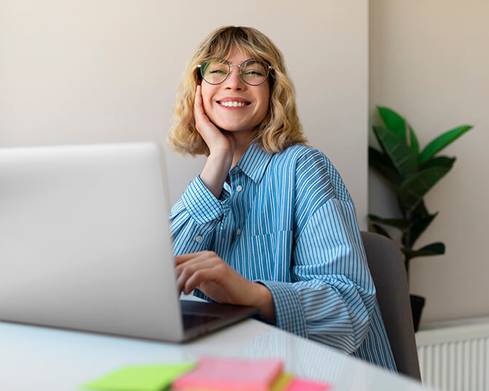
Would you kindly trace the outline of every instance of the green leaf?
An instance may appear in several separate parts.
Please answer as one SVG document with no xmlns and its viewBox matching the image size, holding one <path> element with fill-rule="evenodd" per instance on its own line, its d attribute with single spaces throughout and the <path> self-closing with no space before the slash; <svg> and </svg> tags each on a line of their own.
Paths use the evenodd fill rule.
<svg viewBox="0 0 489 391">
<path fill-rule="evenodd" d="M 376 215 L 370 214 L 368 216 L 371 222 L 378 223 L 385 225 L 392 226 L 402 230 L 406 229 L 410 224 L 410 222 L 404 219 L 400 218 L 396 219 L 397 218 L 383 218 Z"/>
<path fill-rule="evenodd" d="M 373 232 L 380 234 L 387 237 L 387 238 L 392 239 L 390 235 L 387 232 L 387 231 L 380 226 L 374 223 L 373 223 L 371 224 L 370 225 L 370 231 Z"/>
<path fill-rule="evenodd" d="M 406 121 L 402 116 L 393 110 L 387 107 L 381 106 L 377 106 L 377 110 L 379 115 L 382 119 L 386 128 L 395 132 L 402 138 L 405 139 L 405 125 Z"/>
<path fill-rule="evenodd" d="M 419 147 L 419 143 L 415 132 L 413 128 L 408 124 L 408 128 L 410 137 L 410 146 L 412 150 L 417 154 L 415 155 L 419 155 L 420 148 Z"/>
<path fill-rule="evenodd" d="M 429 215 L 429 212 L 426 207 L 424 201 L 421 201 L 418 206 L 413 210 L 412 215 L 413 218 L 423 218 Z"/>
<path fill-rule="evenodd" d="M 389 183 L 395 187 L 400 185 L 401 181 L 400 177 L 388 156 L 382 153 L 374 148 L 369 146 L 369 165 L 382 175 Z"/>
<path fill-rule="evenodd" d="M 410 229 L 409 243 L 408 243 L 410 247 L 412 247 L 421 234 L 422 234 L 431 223 L 438 214 L 440 212 L 437 212 L 433 214 L 428 214 L 427 216 L 418 218 L 416 219 Z"/>
<path fill-rule="evenodd" d="M 441 242 L 436 242 L 425 246 L 417 250 L 410 250 L 403 248 L 402 251 L 406 256 L 407 258 L 411 259 L 416 257 L 425 256 L 432 256 L 441 255 L 445 253 L 445 245 Z"/>
<path fill-rule="evenodd" d="M 402 177 L 406 177 L 413 173 L 417 170 L 417 155 L 407 146 L 405 144 L 401 137 L 392 131 L 381 127 L 374 126 L 373 129 L 376 137 L 384 152 L 390 159 L 397 171 Z"/>
<path fill-rule="evenodd" d="M 401 239 L 401 243 L 406 247 L 411 249 L 415 241 L 410 238 L 413 236 L 413 228 L 415 223 L 419 220 L 427 218 L 429 214 L 428 210 L 427 210 L 423 200 L 421 200 L 417 205 L 408 215 L 409 219 L 412 223 L 410 228 L 403 232 Z M 399 206 L 402 208 L 402 206 L 399 199 Z M 408 214 L 403 210 L 402 210 L 404 215 Z"/>
<path fill-rule="evenodd" d="M 419 168 L 424 169 L 432 167 L 440 166 L 447 167 L 451 169 L 456 159 L 455 157 L 452 158 L 444 156 L 438 156 L 440 157 L 435 157 L 430 159 L 424 163 Z"/>
<path fill-rule="evenodd" d="M 420 163 L 426 162 L 448 145 L 454 141 L 468 131 L 474 126 L 471 125 L 462 125 L 443 133 L 437 137 L 426 146 L 421 153 L 420 158 Z"/>
<path fill-rule="evenodd" d="M 412 150 L 417 154 L 419 153 L 419 143 L 416 136 L 414 129 L 408 124 L 404 117 L 403 117 L 392 109 L 385 107 L 381 106 L 377 106 L 378 112 L 384 123 L 386 128 L 395 131 L 406 143 L 408 146 L 406 135 L 406 131 L 408 130 L 410 135 L 409 140 L 409 145 Z"/>
<path fill-rule="evenodd" d="M 448 167 L 440 166 L 436 166 L 418 172 L 407 178 L 402 184 L 400 190 L 400 195 L 401 203 L 406 210 L 411 211 L 421 200 L 424 195 L 451 169 Z"/>
</svg>

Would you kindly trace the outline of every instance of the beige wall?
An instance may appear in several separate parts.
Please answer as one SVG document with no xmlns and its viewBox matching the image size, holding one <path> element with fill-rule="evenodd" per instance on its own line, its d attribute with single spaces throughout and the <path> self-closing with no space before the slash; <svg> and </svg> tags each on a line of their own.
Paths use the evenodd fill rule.
<svg viewBox="0 0 489 391">
<path fill-rule="evenodd" d="M 424 315 L 424 322 L 489 314 L 489 257 L 484 244 L 488 242 L 489 201 L 489 183 L 487 171 L 489 160 L 487 150 L 489 143 L 489 3 L 485 0 L 451 1 L 441 0 L 411 1 L 372 0 L 370 24 L 371 33 L 370 92 L 371 110 L 377 104 L 390 106 L 405 114 L 418 134 L 422 146 L 443 131 L 462 123 L 472 123 L 476 127 L 445 150 L 446 155 L 458 157 L 454 169 L 425 197 L 429 211 L 440 211 L 439 215 L 418 242 L 420 246 L 437 240 L 446 243 L 447 251 L 445 256 L 415 259 L 412 264 L 411 291 L 427 297 L 427 306 Z M 375 176 L 371 176 L 369 199 L 370 211 L 385 215 L 392 210 L 392 203 Z"/>
<path fill-rule="evenodd" d="M 366 153 L 368 110 L 368 51 L 367 0 L 295 1 L 267 1 L 251 0 L 246 2 L 198 1 L 153 1 L 109 0 L 68 1 L 0 0 L 0 146 L 143 140 L 158 140 L 163 139 L 170 123 L 175 91 L 183 69 L 193 50 L 209 31 L 221 25 L 252 25 L 269 35 L 283 51 L 292 77 L 296 85 L 299 110 L 306 133 L 312 143 L 328 154 L 342 174 L 356 203 L 358 215 L 363 222 L 367 207 L 367 182 Z M 198 173 L 203 159 L 193 159 L 168 152 L 171 186 L 170 195 L 173 202 L 180 195 L 189 179 Z"/>
</svg>

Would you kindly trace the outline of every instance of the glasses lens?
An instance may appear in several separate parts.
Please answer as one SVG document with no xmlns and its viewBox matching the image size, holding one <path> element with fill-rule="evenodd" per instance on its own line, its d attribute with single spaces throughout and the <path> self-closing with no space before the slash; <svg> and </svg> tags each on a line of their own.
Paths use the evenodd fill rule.
<svg viewBox="0 0 489 391">
<path fill-rule="evenodd" d="M 251 60 L 246 62 L 241 65 L 241 76 L 243 81 L 251 85 L 258 85 L 264 83 L 268 75 L 268 66 L 262 62 L 254 60 Z"/>
<path fill-rule="evenodd" d="M 201 75 L 205 81 L 211 84 L 218 84 L 223 82 L 227 77 L 229 73 L 229 66 L 227 63 L 217 60 L 211 60 L 202 65 L 201 70 Z"/>
</svg>

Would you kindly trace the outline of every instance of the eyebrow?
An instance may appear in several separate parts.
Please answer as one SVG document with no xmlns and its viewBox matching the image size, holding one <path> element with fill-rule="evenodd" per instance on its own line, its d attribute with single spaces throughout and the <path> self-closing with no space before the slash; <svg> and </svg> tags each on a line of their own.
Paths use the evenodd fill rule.
<svg viewBox="0 0 489 391">
<path fill-rule="evenodd" d="M 240 64 L 241 64 L 247 61 L 251 60 L 255 60 L 256 59 L 249 57 L 251 58 L 247 58 L 247 59 L 240 62 Z M 223 60 L 229 63 L 230 65 L 231 63 L 232 62 L 228 60 L 224 58 L 223 58 Z"/>
<path fill-rule="evenodd" d="M 255 58 L 249 58 L 245 60 L 244 60 L 238 64 L 241 64 L 245 62 L 250 61 L 263 62 L 265 61 L 257 59 Z M 229 64 L 232 64 L 229 60 L 222 58 L 222 60 Z"/>
</svg>

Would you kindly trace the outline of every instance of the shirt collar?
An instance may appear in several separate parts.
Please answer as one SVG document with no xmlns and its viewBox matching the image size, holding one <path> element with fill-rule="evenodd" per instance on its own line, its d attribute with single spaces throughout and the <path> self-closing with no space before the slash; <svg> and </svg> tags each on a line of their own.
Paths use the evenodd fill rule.
<svg viewBox="0 0 489 391">
<path fill-rule="evenodd" d="M 242 171 L 256 183 L 260 181 L 264 174 L 269 162 L 273 155 L 273 154 L 267 152 L 254 141 L 247 149 L 236 165 Z"/>
</svg>

